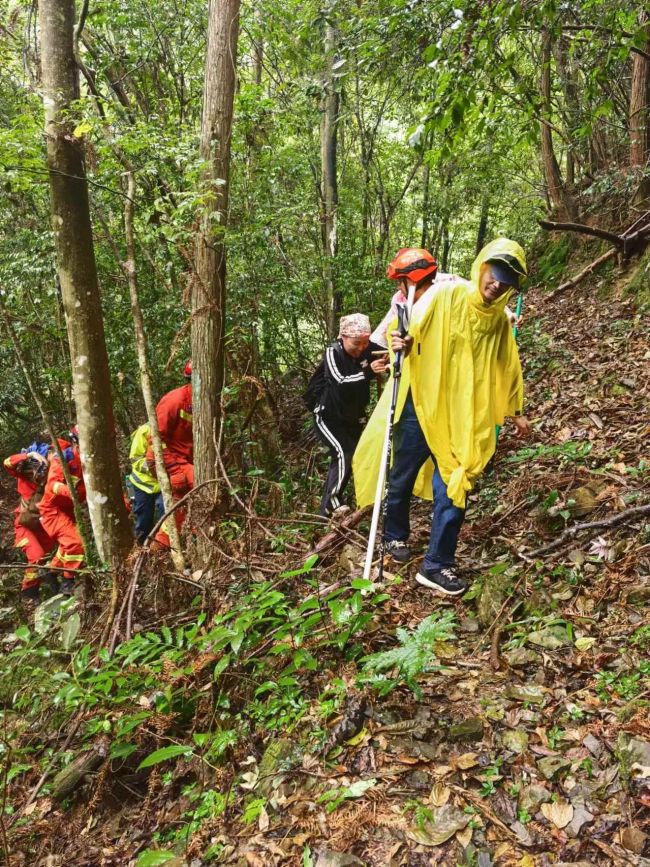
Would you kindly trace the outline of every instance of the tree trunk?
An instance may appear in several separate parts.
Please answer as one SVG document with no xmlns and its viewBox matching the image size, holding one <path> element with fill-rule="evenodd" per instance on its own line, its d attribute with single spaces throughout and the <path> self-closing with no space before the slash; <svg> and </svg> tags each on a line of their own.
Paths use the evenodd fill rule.
<svg viewBox="0 0 650 867">
<path fill-rule="evenodd" d="M 80 448 L 92 527 L 100 559 L 115 569 L 119 568 L 132 546 L 132 536 L 123 497 L 113 421 L 111 389 L 100 296 L 95 262 L 82 143 L 74 134 L 75 125 L 71 104 L 79 97 L 77 70 L 73 52 L 74 0 L 42 0 L 39 4 L 43 94 L 52 219 L 58 269 L 66 320 L 72 367 L 74 397 L 80 436 Z"/>
<path fill-rule="evenodd" d="M 136 188 L 134 174 L 130 171 L 127 176 L 127 195 L 124 215 L 127 252 L 127 260 L 123 266 L 128 280 L 133 321 L 142 392 L 145 405 L 155 459 L 156 473 L 163 499 L 165 512 L 169 512 L 173 504 L 172 490 L 164 462 L 162 442 L 158 425 L 147 352 L 147 340 L 137 286 L 135 240 L 133 222 Z M 185 565 L 181 549 L 180 536 L 176 522 L 172 518 L 166 525 L 171 545 L 171 553 L 174 564 L 178 571 L 184 571 Z"/>
<path fill-rule="evenodd" d="M 337 143 L 339 104 L 339 94 L 334 82 L 334 65 L 336 61 L 337 37 L 336 30 L 330 19 L 333 14 L 333 5 L 326 10 L 327 20 L 325 26 L 324 51 L 325 69 L 323 79 L 323 95 L 321 105 L 320 143 L 321 149 L 321 197 L 322 217 L 323 271 L 327 301 L 328 336 L 332 339 L 337 335 L 337 321 L 340 314 L 342 303 L 341 293 L 336 286 L 334 262 L 337 252 L 337 218 L 338 196 L 337 173 Z"/>
<path fill-rule="evenodd" d="M 638 53 L 633 53 L 629 111 L 630 164 L 647 169 L 650 152 L 650 60 Z M 647 38 L 644 46 L 645 52 L 650 52 L 650 15 L 643 10 L 640 14 L 639 24 L 644 25 Z M 646 177 L 642 182 L 636 197 L 637 203 L 650 196 L 650 178 Z"/>
<path fill-rule="evenodd" d="M 481 211 L 477 233 L 476 250 L 477 255 L 485 245 L 487 236 L 488 221 L 489 213 L 489 200 L 488 196 L 484 196 L 481 206 Z"/>
<path fill-rule="evenodd" d="M 254 19 L 256 26 L 255 37 L 253 47 L 253 82 L 259 87 L 262 81 L 264 53 L 264 44 L 263 29 L 264 25 L 262 12 L 259 6 L 255 6 L 254 15 Z"/>
<path fill-rule="evenodd" d="M 440 269 L 442 273 L 446 273 L 448 269 L 451 246 L 451 241 L 449 231 L 448 214 L 444 215 L 442 229 L 442 247 Z"/>
<path fill-rule="evenodd" d="M 221 424 L 221 399 L 225 369 L 226 255 L 225 231 L 227 226 L 231 140 L 239 19 L 240 0 L 210 0 L 200 150 L 200 155 L 204 163 L 203 185 L 205 197 L 196 247 L 196 275 L 193 283 L 191 304 L 192 312 L 191 340 L 193 373 L 193 425 L 195 480 L 197 485 L 217 476 L 217 446 Z M 207 549 L 199 545 L 199 558 L 205 560 Z"/>
<path fill-rule="evenodd" d="M 546 29 L 542 29 L 542 48 L 540 86 L 540 92 L 542 100 L 542 120 L 540 124 L 542 161 L 545 180 L 548 193 L 552 206 L 559 215 L 567 216 L 572 220 L 576 220 L 578 215 L 575 203 L 565 187 L 553 147 L 552 133 L 550 126 L 552 113 L 551 104 L 551 65 L 552 43 L 550 32 Z"/>
<path fill-rule="evenodd" d="M 575 186 L 576 165 L 578 153 L 576 147 L 576 131 L 580 122 L 580 105 L 579 92 L 575 62 L 571 55 L 567 36 L 563 33 L 556 43 L 554 53 L 564 95 L 568 134 L 568 139 L 566 163 L 566 184 L 569 190 L 573 190 Z"/>
<path fill-rule="evenodd" d="M 428 163 L 425 163 L 423 169 L 423 189 L 422 212 L 422 222 L 421 245 L 422 249 L 428 249 L 429 237 L 429 220 L 430 198 L 430 169 Z"/>
</svg>

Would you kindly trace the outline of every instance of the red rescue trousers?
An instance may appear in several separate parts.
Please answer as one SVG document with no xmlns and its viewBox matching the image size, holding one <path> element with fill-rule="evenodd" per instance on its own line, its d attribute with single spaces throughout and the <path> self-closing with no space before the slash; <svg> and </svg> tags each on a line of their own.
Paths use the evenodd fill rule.
<svg viewBox="0 0 650 867">
<path fill-rule="evenodd" d="M 185 461 L 178 456 L 171 454 L 166 450 L 164 454 L 166 468 L 169 476 L 174 502 L 178 500 L 194 487 L 194 471 L 193 464 Z M 173 514 L 180 534 L 188 510 L 184 507 L 180 507 Z M 166 547 L 171 547 L 168 533 L 165 529 L 164 523 L 160 531 L 156 534 L 155 541 Z"/>
<path fill-rule="evenodd" d="M 82 567 L 84 559 L 84 551 L 83 544 L 74 519 L 66 512 L 60 509 L 48 509 L 41 510 L 41 524 L 46 531 L 58 545 L 57 551 L 49 564 L 53 567 L 66 569 L 62 577 L 70 579 L 74 577 L 74 571 Z"/>
<path fill-rule="evenodd" d="M 15 533 L 15 541 L 14 546 L 24 552 L 29 565 L 25 570 L 21 586 L 22 591 L 39 584 L 38 567 L 44 565 L 48 555 L 53 549 L 55 542 L 42 527 L 38 529 L 32 529 L 19 525 L 17 518 L 14 523 Z"/>
</svg>

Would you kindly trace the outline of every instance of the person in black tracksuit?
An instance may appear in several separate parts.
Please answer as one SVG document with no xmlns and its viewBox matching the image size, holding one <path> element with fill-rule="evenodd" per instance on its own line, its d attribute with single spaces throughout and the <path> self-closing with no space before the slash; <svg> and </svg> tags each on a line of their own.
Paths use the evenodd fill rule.
<svg viewBox="0 0 650 867">
<path fill-rule="evenodd" d="M 370 382 L 387 369 L 387 355 L 373 359 L 372 351 L 382 351 L 383 347 L 370 342 L 371 329 L 368 317 L 362 314 L 352 314 L 341 318 L 339 336 L 327 349 L 310 382 L 304 399 L 314 415 L 314 426 L 318 437 L 329 450 L 331 462 L 325 483 L 320 506 L 320 514 L 327 517 L 342 505 L 341 497 L 351 473 L 352 457 L 362 432 L 365 412 L 370 399 Z"/>
</svg>

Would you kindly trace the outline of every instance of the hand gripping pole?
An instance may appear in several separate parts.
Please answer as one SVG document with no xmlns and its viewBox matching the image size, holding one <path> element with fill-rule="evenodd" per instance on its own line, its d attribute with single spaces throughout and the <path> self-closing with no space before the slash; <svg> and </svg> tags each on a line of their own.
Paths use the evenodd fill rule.
<svg viewBox="0 0 650 867">
<path fill-rule="evenodd" d="M 393 378 L 391 399 L 380 460 L 373 510 L 363 575 L 363 579 L 370 580 L 371 571 L 380 515 L 385 518 L 386 507 L 385 496 L 392 455 L 392 434 L 402 368 L 402 352 L 398 351 L 395 355 L 393 366 Z M 414 302 L 415 284 L 409 284 L 407 303 L 397 303 L 398 330 L 401 337 L 407 337 Z M 380 539 L 379 580 L 383 574 L 384 545 L 383 521 Z"/>
</svg>

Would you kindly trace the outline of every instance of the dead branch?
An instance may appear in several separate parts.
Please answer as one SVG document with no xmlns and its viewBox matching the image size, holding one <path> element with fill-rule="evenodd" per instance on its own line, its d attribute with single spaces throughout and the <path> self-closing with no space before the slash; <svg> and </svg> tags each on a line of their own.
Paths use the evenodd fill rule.
<svg viewBox="0 0 650 867">
<path fill-rule="evenodd" d="M 591 274 L 606 262 L 613 258 L 617 255 L 617 248 L 612 248 L 604 254 L 592 262 L 580 272 L 556 288 L 549 297 L 551 300 L 566 290 L 575 286 L 585 278 Z"/>
<path fill-rule="evenodd" d="M 318 542 L 312 549 L 311 554 L 321 554 L 331 547 L 344 541 L 345 537 L 344 531 L 356 527 L 368 514 L 368 508 L 364 508 L 356 511 L 347 516 L 340 525 L 334 528 Z"/>
<path fill-rule="evenodd" d="M 578 223 L 566 222 L 555 222 L 547 220 L 538 220 L 539 225 L 544 229 L 550 231 L 568 231 L 609 240 L 622 255 L 625 260 L 644 247 L 650 236 L 650 224 L 646 224 L 645 219 L 647 215 L 642 215 L 634 224 L 619 235 L 597 227 L 593 227 Z M 640 227 L 633 231 L 636 226 Z"/>
<path fill-rule="evenodd" d="M 35 800 L 47 779 L 58 757 L 67 750 L 72 740 L 76 734 L 80 726 L 83 719 L 83 712 L 78 712 L 75 719 L 74 724 L 68 734 L 60 750 L 53 754 L 47 766 L 31 792 L 25 804 L 10 818 L 10 825 L 12 825 L 23 815 L 25 811 Z"/>
<path fill-rule="evenodd" d="M 574 232 L 604 239 L 609 241 L 622 251 L 625 244 L 625 239 L 621 236 L 603 229 L 596 227 L 591 227 L 583 224 L 568 222 L 557 222 L 546 220 L 539 220 L 538 223 L 544 229 L 549 231 Z"/>
<path fill-rule="evenodd" d="M 574 525 L 565 529 L 558 539 L 546 545 L 527 553 L 517 552 L 522 559 L 528 560 L 555 550 L 574 538 L 577 534 L 587 530 L 610 528 L 629 521 L 637 517 L 650 514 L 650 503 L 625 510 L 606 519 Z"/>
<path fill-rule="evenodd" d="M 162 515 L 150 532 L 143 545 L 136 562 L 132 579 L 125 594 L 119 611 L 113 623 L 108 623 L 102 638 L 102 645 L 110 631 L 111 635 L 108 648 L 109 656 L 113 654 L 120 632 L 120 624 L 123 615 L 128 606 L 126 629 L 127 640 L 130 637 L 133 603 L 139 577 L 151 544 L 165 521 L 185 502 L 198 491 L 210 484 L 218 483 L 219 479 L 213 478 L 197 485 L 175 502 L 169 511 Z"/>
</svg>

